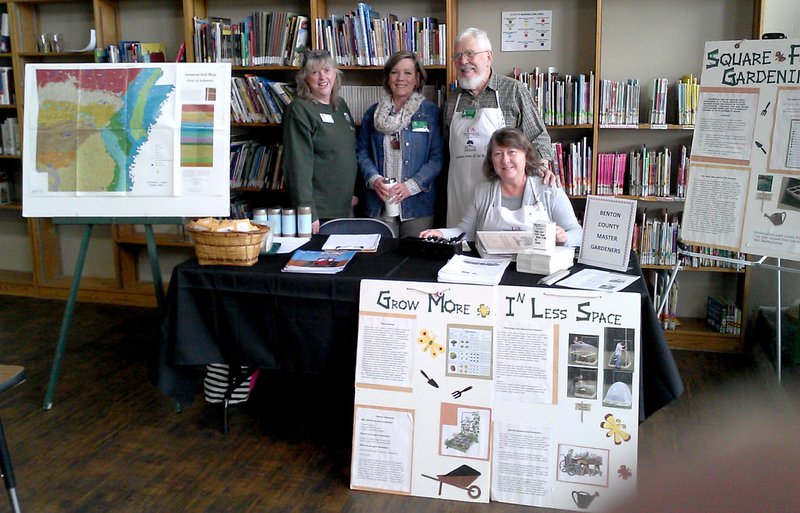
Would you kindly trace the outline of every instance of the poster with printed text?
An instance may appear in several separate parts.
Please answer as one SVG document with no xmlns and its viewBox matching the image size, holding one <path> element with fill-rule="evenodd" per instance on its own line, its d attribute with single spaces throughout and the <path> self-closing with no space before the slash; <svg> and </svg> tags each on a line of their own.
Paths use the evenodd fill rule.
<svg viewBox="0 0 800 513">
<path fill-rule="evenodd" d="M 604 294 L 596 292 L 522 287 L 365 280 L 361 283 L 351 477 L 352 489 L 472 502 L 498 501 L 532 506 L 577 510 L 604 510 L 634 494 L 636 486 L 640 379 L 640 296 L 629 293 Z"/>
<path fill-rule="evenodd" d="M 707 42 L 705 46 L 697 116 L 692 147 L 691 163 L 687 181 L 687 194 L 682 223 L 682 238 L 684 242 L 743 252 L 748 254 L 800 260 L 800 232 L 796 228 L 800 222 L 800 39 Z"/>
<path fill-rule="evenodd" d="M 230 208 L 229 177 L 230 145 L 230 64 L 135 64 L 39 64 L 26 66 L 23 171 L 23 216 L 30 217 L 170 217 L 228 216 Z"/>
</svg>

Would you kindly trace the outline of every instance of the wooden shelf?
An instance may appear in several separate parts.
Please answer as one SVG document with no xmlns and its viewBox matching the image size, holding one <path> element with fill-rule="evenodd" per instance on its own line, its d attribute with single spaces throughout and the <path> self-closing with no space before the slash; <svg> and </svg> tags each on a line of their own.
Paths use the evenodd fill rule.
<svg viewBox="0 0 800 513">
<path fill-rule="evenodd" d="M 0 109 L 16 110 L 17 107 L 16 104 L 0 104 Z"/>
<path fill-rule="evenodd" d="M 22 206 L 21 202 L 15 201 L 10 203 L 4 204 L 0 204 L 0 210 L 14 210 L 21 211 L 22 207 Z"/>
<path fill-rule="evenodd" d="M 626 199 L 633 199 L 639 201 L 662 203 L 681 203 L 686 201 L 686 197 L 668 196 L 644 196 L 622 195 L 614 195 L 613 197 L 617 198 Z"/>
<path fill-rule="evenodd" d="M 19 52 L 18 54 L 20 57 L 32 59 L 45 59 L 68 60 L 73 60 L 89 58 L 94 59 L 94 52 Z"/>
<path fill-rule="evenodd" d="M 82 277 L 78 294 L 78 301 L 89 302 L 151 307 L 156 306 L 156 299 L 152 282 L 138 282 L 124 288 L 120 288 L 116 279 L 89 277 Z M 71 275 L 49 280 L 44 284 L 40 285 L 38 289 L 38 296 L 45 298 L 64 299 L 68 298 L 72 280 Z"/>
<path fill-rule="evenodd" d="M 705 319 L 693 318 L 680 318 L 681 325 L 676 330 L 664 330 L 669 345 L 672 349 L 693 350 L 734 353 L 740 352 L 744 349 L 742 335 L 725 334 L 714 331 L 707 327 Z"/>
<path fill-rule="evenodd" d="M 154 233 L 156 244 L 157 246 L 168 247 L 193 247 L 194 245 L 191 241 L 176 234 Z M 145 233 L 134 232 L 136 233 L 120 235 L 114 241 L 119 244 L 131 245 L 146 246 L 147 242 Z"/>
<path fill-rule="evenodd" d="M 0 154 L 0 159 L 20 160 L 23 157 L 20 155 L 12 155 Z"/>
<path fill-rule="evenodd" d="M 704 272 L 723 273 L 745 274 L 745 270 L 734 269 L 730 268 L 713 266 L 707 266 L 697 267 L 683 266 L 681 268 L 681 272 L 686 271 Z M 674 266 L 668 265 L 660 265 L 646 264 L 640 266 L 643 269 L 672 270 Z"/>
<path fill-rule="evenodd" d="M 231 122 L 231 127 L 233 128 L 237 127 L 248 128 L 254 128 L 263 127 L 272 128 L 276 128 L 281 126 L 280 124 L 272 123 L 248 122 Z"/>
<path fill-rule="evenodd" d="M 637 125 L 599 125 L 599 129 L 624 130 L 679 130 L 694 131 L 694 125 L 684 125 L 672 124 L 658 125 L 647 123 L 640 123 Z"/>
<path fill-rule="evenodd" d="M 32 297 L 36 297 L 36 289 L 32 272 L 16 271 L 0 270 L 0 294 L 25 296 Z"/>
<path fill-rule="evenodd" d="M 546 125 L 546 128 L 548 131 L 557 130 L 584 129 L 592 129 L 594 125 L 590 124 L 580 124 L 578 125 Z"/>
</svg>

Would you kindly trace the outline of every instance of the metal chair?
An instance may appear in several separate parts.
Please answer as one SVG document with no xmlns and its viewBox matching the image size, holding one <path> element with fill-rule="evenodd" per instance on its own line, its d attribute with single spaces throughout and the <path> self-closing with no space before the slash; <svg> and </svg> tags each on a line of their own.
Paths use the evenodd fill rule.
<svg viewBox="0 0 800 513">
<path fill-rule="evenodd" d="M 16 493 L 16 486 L 10 456 L 1 422 L 0 423 L 0 466 L 9 498 L 12 510 L 16 513 L 20 513 L 19 505 Z M 25 367 L 13 365 L 0 365 L 0 393 L 4 392 L 25 381 L 26 377 Z"/>
<path fill-rule="evenodd" d="M 326 222 L 321 225 L 319 229 L 319 234 L 327 235 L 334 234 L 380 234 L 382 238 L 390 239 L 394 237 L 393 231 L 389 225 L 382 220 L 371 218 L 338 218 Z"/>
</svg>

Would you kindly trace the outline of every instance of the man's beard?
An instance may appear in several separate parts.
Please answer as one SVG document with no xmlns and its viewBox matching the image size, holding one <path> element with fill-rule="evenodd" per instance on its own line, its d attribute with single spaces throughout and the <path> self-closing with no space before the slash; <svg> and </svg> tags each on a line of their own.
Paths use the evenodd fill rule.
<svg viewBox="0 0 800 513">
<path fill-rule="evenodd" d="M 474 90 L 478 88 L 484 84 L 488 80 L 489 74 L 489 69 L 487 68 L 483 74 L 474 76 L 469 78 L 466 78 L 459 76 L 458 80 L 458 84 L 461 88 L 469 90 Z"/>
</svg>

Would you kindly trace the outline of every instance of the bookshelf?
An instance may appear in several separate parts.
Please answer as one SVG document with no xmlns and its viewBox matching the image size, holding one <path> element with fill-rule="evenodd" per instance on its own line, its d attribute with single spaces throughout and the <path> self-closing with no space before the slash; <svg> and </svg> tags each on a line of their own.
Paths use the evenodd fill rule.
<svg viewBox="0 0 800 513">
<path fill-rule="evenodd" d="M 451 0 L 384 0 L 369 2 L 382 15 L 391 12 L 401 17 L 430 15 L 447 24 L 448 51 L 460 29 L 475 25 L 488 31 L 495 51 L 494 70 L 511 76 L 514 66 L 523 71 L 555 67 L 560 74 L 594 73 L 596 100 L 601 79 L 621 81 L 636 77 L 642 85 L 639 122 L 635 126 L 609 127 L 599 125 L 597 108 L 590 123 L 547 127 L 554 142 L 585 140 L 592 150 L 590 191 L 597 192 L 597 153 L 632 151 L 642 147 L 675 149 L 691 144 L 692 128 L 678 125 L 673 83 L 686 74 L 700 75 L 700 56 L 705 40 L 748 38 L 760 32 L 762 0 L 659 1 L 655 0 L 510 0 L 501 4 L 502 11 L 548 10 L 552 12 L 552 50 L 543 52 L 501 52 L 501 13 L 496 4 Z M 92 59 L 89 54 L 41 54 L 36 50 L 35 35 L 42 32 L 65 33 L 67 49 L 84 47 L 89 29 L 96 28 L 99 46 L 125 39 L 164 41 L 168 60 L 173 60 L 181 41 L 186 41 L 187 60 L 193 60 L 192 38 L 194 17 L 220 16 L 239 21 L 254 11 L 290 11 L 310 17 L 313 41 L 314 19 L 354 11 L 355 0 L 265 0 L 246 4 L 230 0 L 25 0 L 0 2 L 0 12 L 7 11 L 11 20 L 11 52 L 0 54 L 0 67 L 9 63 L 14 70 L 15 89 L 21 92 L 23 64 L 30 62 L 85 62 Z M 0 266 L 0 293 L 66 298 L 79 235 L 69 228 L 53 226 L 49 220 L 25 220 L 19 206 L 14 204 L 0 206 L 0 244 L 4 248 Z M 141 226 L 118 225 L 93 237 L 81 299 L 131 304 L 153 304 Z M 666 333 L 673 347 L 707 348 L 715 351 L 741 349 L 743 336 L 720 335 L 704 329 L 700 319 L 708 289 L 730 296 L 746 311 L 748 274 L 710 266 L 682 271 L 679 314 L 686 320 L 682 328 Z M 166 279 L 172 265 L 192 253 L 179 227 L 164 227 L 156 234 Z M 665 126 L 649 124 L 649 91 L 651 80 L 664 77 L 670 82 Z M 280 127 L 273 123 L 234 123 L 231 134 L 243 134 L 266 143 L 280 141 Z M 379 85 L 382 73 L 380 66 L 342 66 L 345 85 Z M 281 81 L 293 81 L 295 66 L 235 66 L 235 75 L 257 74 Z M 641 210 L 679 212 L 684 204 L 680 198 L 672 197 L 636 197 Z M 452 62 L 428 67 L 429 83 L 447 84 L 456 78 Z M 11 170 L 15 180 L 20 181 L 21 159 L 1 156 L 0 170 Z M 21 96 L 14 107 L 0 106 L 0 120 L 13 114 L 22 119 Z M 583 195 L 573 197 L 577 211 L 582 211 Z M 260 201 L 273 204 L 280 199 L 268 195 Z M 647 271 L 664 268 L 653 264 Z"/>
</svg>

